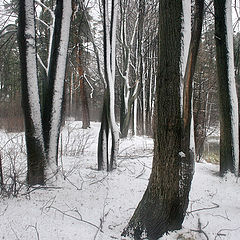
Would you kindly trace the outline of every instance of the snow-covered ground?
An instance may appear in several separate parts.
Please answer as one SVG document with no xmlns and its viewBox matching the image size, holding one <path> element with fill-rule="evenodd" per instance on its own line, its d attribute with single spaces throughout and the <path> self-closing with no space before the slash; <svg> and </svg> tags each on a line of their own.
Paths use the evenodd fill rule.
<svg viewBox="0 0 240 240">
<path fill-rule="evenodd" d="M 120 149 L 120 155 L 118 161 L 118 168 L 110 173 L 97 171 L 96 152 L 99 123 L 91 123 L 91 129 L 83 130 L 80 122 L 68 122 L 62 132 L 61 151 L 63 155 L 60 159 L 60 174 L 57 181 L 45 188 L 26 189 L 22 188 L 17 198 L 0 198 L 0 239 L 13 240 L 18 239 L 63 240 L 102 240 L 121 239 L 121 231 L 126 226 L 145 190 L 151 170 L 153 140 L 147 137 L 137 137 L 121 140 Z M 162 237 L 167 240 L 178 239 L 186 240 L 197 239 L 214 239 L 236 240 L 240 239 L 240 184 L 234 176 L 230 175 L 222 179 L 218 175 L 218 166 L 205 163 L 197 163 L 193 181 L 188 212 L 183 225 L 183 229 Z M 17 174 L 25 176 L 25 156 L 23 144 L 23 134 L 13 135 L 0 132 L 3 165 L 6 172 L 10 171 L 9 165 L 17 165 Z"/>
</svg>

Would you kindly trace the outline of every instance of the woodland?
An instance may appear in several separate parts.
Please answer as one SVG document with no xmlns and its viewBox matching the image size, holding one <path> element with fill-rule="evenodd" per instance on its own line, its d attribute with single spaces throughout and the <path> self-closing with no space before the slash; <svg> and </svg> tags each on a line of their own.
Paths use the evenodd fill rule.
<svg viewBox="0 0 240 240">
<path fill-rule="evenodd" d="M 240 235 L 239 208 L 239 152 L 240 50 L 240 0 L 100 0 L 0 0 L 0 189 L 0 239 L 79 239 L 88 240 L 133 239 L 137 240 L 178 239 L 186 240 L 197 239 L 223 239 L 238 240 Z"/>
</svg>

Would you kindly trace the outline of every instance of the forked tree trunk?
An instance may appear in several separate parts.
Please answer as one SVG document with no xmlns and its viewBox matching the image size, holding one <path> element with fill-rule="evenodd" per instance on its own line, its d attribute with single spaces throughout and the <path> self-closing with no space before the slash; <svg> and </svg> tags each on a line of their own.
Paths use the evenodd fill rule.
<svg viewBox="0 0 240 240">
<path fill-rule="evenodd" d="M 223 175 L 228 171 L 238 174 L 239 155 L 238 136 L 238 105 L 236 91 L 234 71 L 233 52 L 233 35 L 232 30 L 231 7 L 231 0 L 214 0 L 215 16 L 215 29 L 216 51 L 217 74 L 218 78 L 219 101 L 220 109 L 220 174 Z"/>
<path fill-rule="evenodd" d="M 71 9 L 71 0 L 57 0 L 55 16 L 56 18 L 52 43 L 50 43 L 52 47 L 51 57 L 49 65 L 48 80 L 44 86 L 43 110 L 41 109 L 40 102 L 37 73 L 35 28 L 35 11 L 34 0 L 24 0 L 19 2 L 19 29 L 18 36 L 21 67 L 22 103 L 25 121 L 25 131 L 27 150 L 27 163 L 28 168 L 27 179 L 29 185 L 44 184 L 49 176 L 47 174 L 50 168 L 52 173 L 56 174 L 57 164 L 58 141 L 61 122 L 61 114 L 62 108 L 65 71 L 70 23 Z"/>
<path fill-rule="evenodd" d="M 104 40 L 104 66 L 105 86 L 105 90 L 104 105 L 106 100 L 107 104 L 108 102 L 107 111 L 104 107 L 103 110 L 102 121 L 108 121 L 106 125 L 104 122 L 101 125 L 101 129 L 99 133 L 98 152 L 98 160 L 98 164 L 103 161 L 102 165 L 106 164 L 109 166 L 108 171 L 112 171 L 116 166 L 116 161 L 119 148 L 119 130 L 115 118 L 115 64 L 115 58 L 116 36 L 116 27 L 118 0 L 112 0 L 110 5 L 107 0 L 103 0 L 103 14 L 104 22 L 103 20 Z M 110 158 L 108 158 L 108 148 L 106 148 L 101 144 L 103 144 L 104 136 L 106 135 L 103 131 L 105 131 L 105 127 L 110 128 L 111 132 L 112 141 Z M 101 170 L 101 164 L 97 167 Z M 106 157 L 101 160 L 99 157 Z M 111 6 L 111 10 L 109 12 L 109 6 Z M 106 151 L 101 153 L 100 151 Z M 108 159 L 110 160 L 108 165 Z M 106 141 L 108 142 L 108 137 Z"/>
</svg>

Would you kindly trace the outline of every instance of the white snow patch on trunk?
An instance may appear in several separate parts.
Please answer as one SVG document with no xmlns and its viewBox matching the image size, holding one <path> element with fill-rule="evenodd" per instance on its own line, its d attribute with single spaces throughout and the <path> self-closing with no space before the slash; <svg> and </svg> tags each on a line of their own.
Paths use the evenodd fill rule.
<svg viewBox="0 0 240 240">
<path fill-rule="evenodd" d="M 34 9 L 34 5 L 32 0 L 26 0 L 25 3 L 25 12 L 26 24 L 25 28 L 26 46 L 26 50 L 27 72 L 27 82 L 29 98 L 30 108 L 30 112 L 33 123 L 35 130 L 35 138 L 39 140 L 39 141 L 43 148 L 43 144 L 42 127 L 41 119 L 40 104 L 38 84 L 37 73 L 36 53 L 35 40 L 35 26 L 34 15 L 35 17 Z"/>
<path fill-rule="evenodd" d="M 226 0 L 226 6 L 225 4 L 226 13 L 226 17 L 227 39 L 228 61 L 228 67 L 229 87 L 229 91 L 231 104 L 232 108 L 231 111 L 232 119 L 231 124 L 231 128 L 233 140 L 233 145 L 232 149 L 235 163 L 235 168 L 236 174 L 238 173 L 239 157 L 239 141 L 238 136 L 239 138 L 238 121 L 239 121 L 238 116 L 238 102 L 236 89 L 234 65 L 233 43 L 233 38 L 232 17 L 232 9 L 231 5 L 232 1 L 230 0 Z"/>
<path fill-rule="evenodd" d="M 183 0 L 182 3 L 183 10 L 182 23 L 182 33 L 181 56 L 180 71 L 181 75 L 180 94 L 180 99 L 181 113 L 182 115 L 183 109 L 183 98 L 184 78 L 187 62 L 189 49 L 191 38 L 191 0 Z"/>
</svg>

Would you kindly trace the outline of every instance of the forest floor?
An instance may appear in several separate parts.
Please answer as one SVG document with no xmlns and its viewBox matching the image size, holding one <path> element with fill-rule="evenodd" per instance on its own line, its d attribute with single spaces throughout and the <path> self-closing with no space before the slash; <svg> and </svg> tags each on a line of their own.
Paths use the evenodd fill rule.
<svg viewBox="0 0 240 240">
<path fill-rule="evenodd" d="M 117 162 L 117 169 L 110 173 L 103 171 L 97 171 L 97 160 L 96 156 L 98 132 L 100 127 L 99 123 L 91 122 L 91 129 L 83 130 L 80 122 L 67 122 L 61 133 L 60 152 L 60 173 L 56 181 L 46 187 L 37 187 L 28 189 L 22 182 L 25 178 L 26 172 L 26 156 L 24 144 L 24 134 L 8 134 L 3 131 L 0 132 L 1 152 L 7 196 L 0 198 L 0 239 L 13 240 L 17 239 L 30 240 L 103 240 L 126 239 L 121 237 L 122 230 L 126 226 L 146 188 L 151 170 L 153 147 L 153 139 L 146 137 L 135 137 L 121 140 L 119 158 Z M 179 239 L 184 240 L 199 239 L 222 240 L 240 240 L 240 184 L 237 178 L 229 174 L 223 178 L 218 177 L 218 166 L 207 163 L 197 163 L 191 191 L 189 209 L 183 225 L 183 229 L 169 234 L 161 238 L 167 240 Z"/>
</svg>

